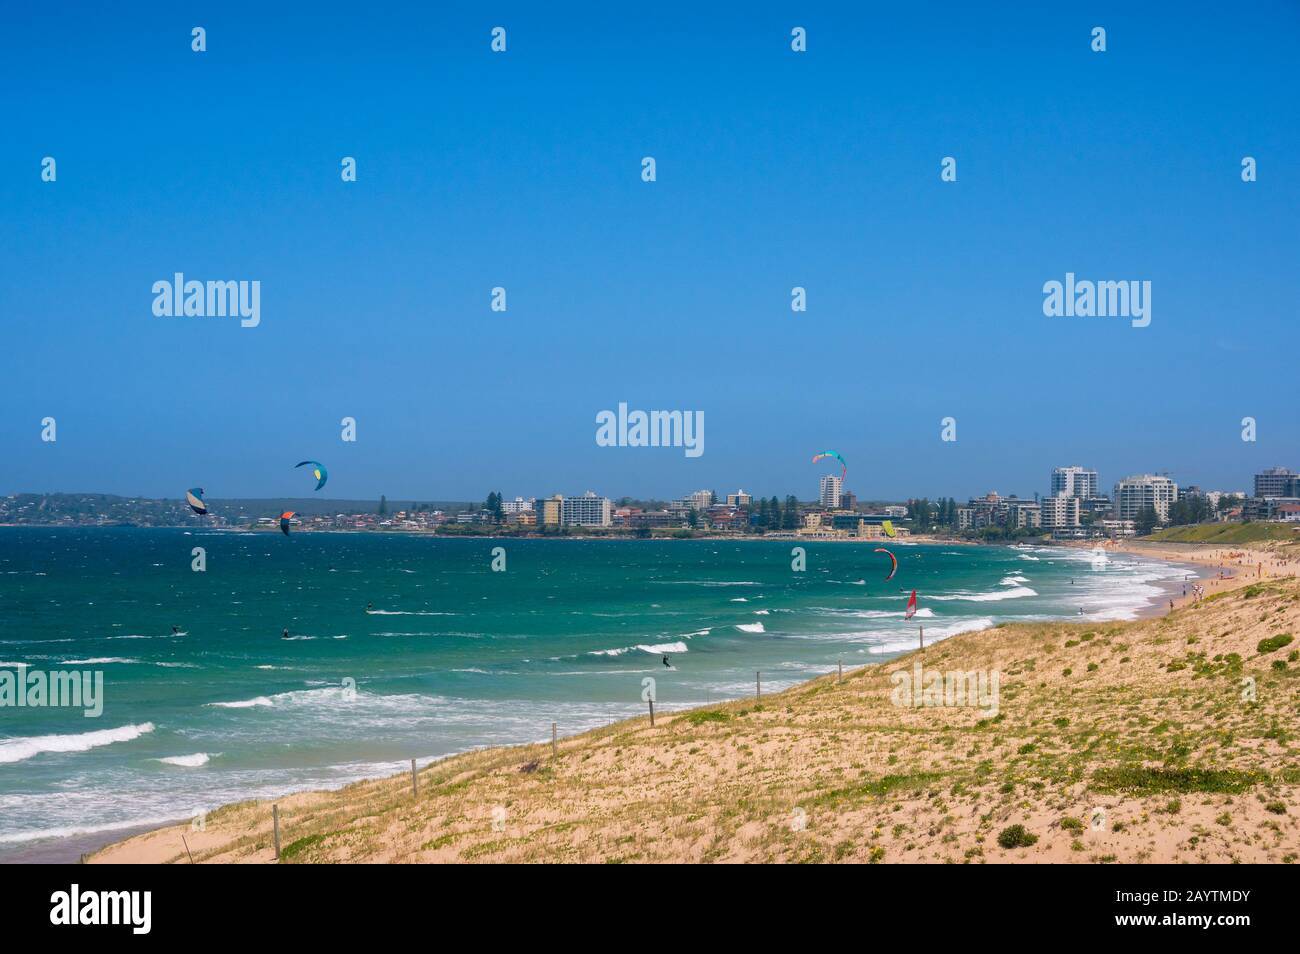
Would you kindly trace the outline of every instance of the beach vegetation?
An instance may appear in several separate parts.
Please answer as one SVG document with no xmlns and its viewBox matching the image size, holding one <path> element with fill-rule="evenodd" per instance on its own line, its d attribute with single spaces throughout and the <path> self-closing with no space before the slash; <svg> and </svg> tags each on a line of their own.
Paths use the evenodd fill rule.
<svg viewBox="0 0 1300 954">
<path fill-rule="evenodd" d="M 322 833 L 305 836 L 290 843 L 281 850 L 280 857 L 280 862 L 289 862 L 294 861 L 314 847 L 323 843 L 328 836 Z"/>
<path fill-rule="evenodd" d="M 997 837 L 998 844 L 1007 850 L 1023 847 L 1029 847 L 1038 842 L 1038 836 L 1029 832 L 1023 824 L 1014 824 L 1002 830 Z"/>
<path fill-rule="evenodd" d="M 730 714 L 719 710 L 695 710 L 686 714 L 685 721 L 694 726 L 698 726 L 708 723 L 725 723 L 731 721 L 732 717 Z"/>
<path fill-rule="evenodd" d="M 1093 775 L 1093 785 L 1101 791 L 1121 791 L 1141 795 L 1147 795 L 1171 792 L 1185 793 L 1198 792 L 1232 794 L 1242 793 L 1265 778 L 1261 773 L 1227 769 L 1175 768 L 1157 768 L 1139 765 L 1100 768 Z"/>
<path fill-rule="evenodd" d="M 1261 639 L 1257 645 L 1257 652 L 1262 655 L 1273 652 L 1284 647 L 1292 642 L 1294 637 L 1289 633 L 1282 633 L 1274 636 Z"/>
</svg>

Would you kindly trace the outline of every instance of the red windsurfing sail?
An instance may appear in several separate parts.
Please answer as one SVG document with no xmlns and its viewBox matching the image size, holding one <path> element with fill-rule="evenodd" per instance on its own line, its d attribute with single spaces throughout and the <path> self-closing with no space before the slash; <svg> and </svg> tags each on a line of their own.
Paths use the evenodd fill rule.
<svg viewBox="0 0 1300 954">
<path fill-rule="evenodd" d="M 911 594 L 906 607 L 905 619 L 911 619 L 915 613 L 917 608 L 917 591 L 914 589 Z"/>
</svg>

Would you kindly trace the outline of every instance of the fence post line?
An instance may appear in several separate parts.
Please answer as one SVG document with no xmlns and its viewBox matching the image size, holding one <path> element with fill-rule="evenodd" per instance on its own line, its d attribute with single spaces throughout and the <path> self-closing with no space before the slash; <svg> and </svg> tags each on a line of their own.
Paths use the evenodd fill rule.
<svg viewBox="0 0 1300 954">
<path fill-rule="evenodd" d="M 416 764 L 416 759 L 412 758 L 411 761 L 411 770 L 413 790 L 413 796 L 418 798 L 418 778 Z"/>
<path fill-rule="evenodd" d="M 841 682 L 843 677 L 843 669 L 842 658 L 838 663 L 838 675 L 837 682 Z"/>
<path fill-rule="evenodd" d="M 924 640 L 923 635 L 924 629 L 923 625 L 919 625 L 919 643 L 920 649 L 924 649 Z"/>
<path fill-rule="evenodd" d="M 552 753 L 553 757 L 558 757 L 557 731 L 557 726 L 556 722 L 552 722 Z"/>
<path fill-rule="evenodd" d="M 278 862 L 281 856 L 280 835 L 278 809 L 278 804 L 273 804 L 273 830 L 275 857 Z"/>
<path fill-rule="evenodd" d="M 648 700 L 649 707 L 650 723 L 651 727 L 655 726 L 654 709 L 654 699 Z"/>
<path fill-rule="evenodd" d="M 761 699 L 761 673 L 756 671 L 756 701 Z"/>
</svg>

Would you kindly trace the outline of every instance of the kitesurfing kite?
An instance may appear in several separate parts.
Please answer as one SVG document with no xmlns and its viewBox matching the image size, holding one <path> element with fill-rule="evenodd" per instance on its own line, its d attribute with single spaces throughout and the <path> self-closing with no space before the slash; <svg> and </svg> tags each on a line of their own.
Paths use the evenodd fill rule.
<svg viewBox="0 0 1300 954">
<path fill-rule="evenodd" d="M 842 469 L 841 478 L 842 482 L 846 478 L 847 470 L 847 465 L 844 459 L 837 451 L 831 450 L 826 450 L 816 454 L 812 459 L 813 464 L 824 458 L 833 458 L 839 460 Z"/>
<path fill-rule="evenodd" d="M 875 548 L 874 552 L 885 553 L 892 560 L 892 568 L 885 580 L 886 583 L 893 578 L 897 571 L 898 567 L 898 561 L 894 554 L 885 548 Z"/>
<path fill-rule="evenodd" d="M 312 473 L 318 482 L 315 488 L 317 492 L 324 486 L 328 478 L 328 473 L 325 467 L 318 461 L 307 460 L 296 464 L 294 469 L 309 465 L 313 468 Z"/>
<path fill-rule="evenodd" d="M 280 528 L 286 536 L 290 534 L 290 524 L 291 520 L 295 515 L 295 511 L 286 511 L 281 514 L 280 521 Z"/>
<path fill-rule="evenodd" d="M 197 515 L 206 515 L 208 511 L 206 504 L 203 499 L 204 488 L 192 488 L 186 491 L 186 499 L 188 504 Z"/>
<path fill-rule="evenodd" d="M 917 593 L 915 589 L 913 589 L 907 604 L 905 615 L 905 619 L 911 620 L 917 609 Z"/>
<path fill-rule="evenodd" d="M 882 528 L 886 536 L 890 538 L 895 538 L 897 534 L 891 520 L 884 520 L 882 523 Z"/>
</svg>

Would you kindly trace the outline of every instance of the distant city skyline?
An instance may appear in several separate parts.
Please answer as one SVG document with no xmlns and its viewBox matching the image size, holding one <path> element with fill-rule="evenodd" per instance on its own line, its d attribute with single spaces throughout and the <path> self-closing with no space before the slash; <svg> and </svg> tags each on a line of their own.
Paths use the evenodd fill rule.
<svg viewBox="0 0 1300 954">
<path fill-rule="evenodd" d="M 999 496 L 1029 500 L 1060 494 L 1088 498 L 1090 488 L 1097 497 L 1112 497 L 1114 488 L 1122 482 L 1147 477 L 1171 481 L 1181 493 L 1194 486 L 1197 490 L 1260 496 L 1300 496 L 1300 471 L 1276 464 L 1249 475 L 1251 480 L 1215 486 L 1193 480 L 1184 480 L 1165 471 L 1128 471 L 1108 481 L 1093 468 L 1068 465 L 1050 468 L 1045 489 L 991 487 L 966 493 L 942 491 L 936 494 L 905 494 L 897 496 L 865 496 L 857 494 L 835 474 L 820 475 L 814 488 L 806 484 L 797 490 L 785 489 L 769 493 L 749 492 L 734 483 L 695 489 L 656 494 L 633 494 L 595 488 L 601 482 L 588 480 L 581 491 L 551 488 L 518 491 L 500 490 L 494 485 L 481 493 L 460 497 L 436 493 L 390 494 L 384 490 L 369 497 L 348 497 L 304 494 L 301 488 L 294 492 L 276 495 L 238 495 L 208 494 L 212 500 L 300 499 L 376 502 L 385 497 L 395 509 L 407 502 L 477 503 L 498 492 L 507 511 L 517 501 L 540 500 L 557 496 L 572 499 L 594 496 L 611 500 L 668 501 L 698 498 L 703 494 L 714 493 L 718 502 L 743 505 L 775 496 L 782 500 L 791 495 L 802 502 L 835 507 L 841 495 L 851 494 L 856 503 L 880 502 L 893 503 L 922 498 L 968 500 L 996 492 Z M 152 494 L 83 489 L 68 490 L 54 489 L 35 490 L 31 488 L 0 493 L 0 497 L 18 494 L 101 494 L 149 499 L 183 499 L 185 492 Z M 1084 492 L 1075 493 L 1057 489 L 1059 471 L 1084 471 L 1088 476 L 1080 482 Z M 1078 475 L 1070 474 L 1062 480 L 1079 480 Z"/>
<path fill-rule="evenodd" d="M 1102 489 L 1131 474 L 1169 472 L 1180 485 L 1249 490 L 1251 474 L 1300 461 L 1294 348 L 1300 137 L 1300 7 L 1264 1 L 1247 17 L 1224 17 L 1219 6 L 1059 8 L 785 6 L 612 8 L 588 2 L 555 8 L 358 7 L 325 2 L 313 14 L 234 4 L 180 14 L 169 4 L 80 9 L 71 20 L 0 9 L 7 133 L 0 159 L 0 288 L 7 316 L 0 354 L 0 492 L 96 492 L 176 498 L 195 485 L 217 498 L 291 497 L 304 491 L 300 459 L 325 462 L 338 498 L 465 499 L 564 492 L 669 499 L 702 487 L 809 499 L 824 472 L 808 458 L 831 446 L 849 463 L 844 488 L 863 500 L 1047 492 L 1050 467 L 1078 463 L 1098 471 Z M 597 415 L 620 405 L 697 414 L 709 437 L 698 458 L 675 447 L 600 446 Z M 1141 282 L 1144 322 L 1044 312 L 1044 284 L 1072 280 Z M 252 318 L 174 316 L 185 280 L 244 282 L 229 292 Z M 1108 29 L 1106 53 L 1089 49 L 1094 19 Z M 192 18 L 206 27 L 207 51 L 191 51 Z M 506 53 L 488 48 L 497 22 L 510 30 Z M 791 27 L 806 28 L 807 52 L 791 52 Z M 44 419 L 57 420 L 57 442 L 41 440 Z M 57 159 L 57 180 L 41 179 L 45 158 Z M 656 159 L 656 181 L 643 181 L 643 158 Z M 1242 181 L 1243 157 L 1257 164 L 1256 181 Z M 343 419 L 355 420 L 356 441 L 341 440 Z"/>
</svg>

